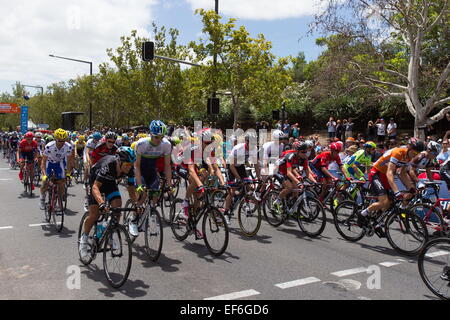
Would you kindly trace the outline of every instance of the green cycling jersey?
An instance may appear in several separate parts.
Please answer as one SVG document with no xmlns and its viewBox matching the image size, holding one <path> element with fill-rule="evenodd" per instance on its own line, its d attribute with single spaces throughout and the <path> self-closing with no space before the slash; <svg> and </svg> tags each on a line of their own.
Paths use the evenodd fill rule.
<svg viewBox="0 0 450 320">
<path fill-rule="evenodd" d="M 364 178 L 364 174 L 359 168 L 360 166 L 364 166 L 369 167 L 372 165 L 372 158 L 370 154 L 366 154 L 365 149 L 360 149 L 362 150 L 359 150 L 355 153 L 344 163 L 343 168 L 346 172 L 348 174 L 351 176 L 355 177 L 358 179 Z"/>
</svg>

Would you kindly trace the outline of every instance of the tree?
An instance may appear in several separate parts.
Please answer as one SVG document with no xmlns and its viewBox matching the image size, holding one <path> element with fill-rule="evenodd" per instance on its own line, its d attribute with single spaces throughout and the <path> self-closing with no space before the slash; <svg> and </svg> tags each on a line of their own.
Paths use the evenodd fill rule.
<svg viewBox="0 0 450 320">
<path fill-rule="evenodd" d="M 247 30 L 242 26 L 237 29 L 234 18 L 224 24 L 220 22 L 221 17 L 213 11 L 207 11 L 200 9 L 195 12 L 202 16 L 203 27 L 202 32 L 208 36 L 209 40 L 201 40 L 199 44 L 191 41 L 190 46 L 200 60 L 204 60 L 215 55 L 218 57 L 216 66 L 210 60 L 204 73 L 203 86 L 210 93 L 221 90 L 230 92 L 233 112 L 233 128 L 236 129 L 240 110 L 243 106 L 256 108 L 273 107 L 281 104 L 281 93 L 291 80 L 285 67 L 289 64 L 287 59 L 281 59 L 277 61 L 271 51 L 271 43 L 265 39 L 264 35 L 259 34 L 257 38 L 252 38 Z"/>
<path fill-rule="evenodd" d="M 375 90 L 385 98 L 402 98 L 414 119 L 414 136 L 422 136 L 421 127 L 439 121 L 450 109 L 450 105 L 444 106 L 450 102 L 449 81 L 450 70 L 449 31 L 449 0 L 350 0 L 346 1 L 334 0 L 327 0 L 326 9 L 316 16 L 315 27 L 329 34 L 334 34 L 346 43 L 335 48 L 334 52 L 336 58 L 351 76 L 358 80 L 353 82 L 354 87 L 369 87 Z"/>
</svg>

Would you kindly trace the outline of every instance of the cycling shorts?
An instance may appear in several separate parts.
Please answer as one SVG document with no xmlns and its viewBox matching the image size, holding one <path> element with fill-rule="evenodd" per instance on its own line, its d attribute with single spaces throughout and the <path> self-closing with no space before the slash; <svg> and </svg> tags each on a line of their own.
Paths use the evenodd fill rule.
<svg viewBox="0 0 450 320">
<path fill-rule="evenodd" d="M 22 161 L 27 160 L 31 162 L 35 161 L 34 160 L 34 153 L 32 152 L 20 152 L 20 156 L 19 161 Z"/>
<path fill-rule="evenodd" d="M 387 175 L 380 172 L 376 169 L 372 168 L 368 176 L 369 180 L 371 193 L 377 197 L 386 195 L 391 188 L 387 178 Z"/>
<path fill-rule="evenodd" d="M 47 177 L 50 178 L 54 175 L 57 180 L 60 180 L 65 178 L 65 173 L 64 166 L 62 162 L 56 163 L 47 162 L 46 173 Z"/>
</svg>

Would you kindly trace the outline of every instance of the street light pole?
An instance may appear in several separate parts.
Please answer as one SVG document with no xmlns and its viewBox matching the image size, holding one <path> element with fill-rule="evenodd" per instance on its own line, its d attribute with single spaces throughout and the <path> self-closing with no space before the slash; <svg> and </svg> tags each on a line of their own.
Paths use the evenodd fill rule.
<svg viewBox="0 0 450 320">
<path fill-rule="evenodd" d="M 93 87 L 92 81 L 93 67 L 93 63 L 89 61 L 87 61 L 76 59 L 58 56 L 56 56 L 51 54 L 48 56 L 55 58 L 56 58 L 73 61 L 82 63 L 86 63 L 90 65 L 90 74 L 91 88 L 89 108 L 89 129 L 92 130 L 92 85 Z"/>
</svg>

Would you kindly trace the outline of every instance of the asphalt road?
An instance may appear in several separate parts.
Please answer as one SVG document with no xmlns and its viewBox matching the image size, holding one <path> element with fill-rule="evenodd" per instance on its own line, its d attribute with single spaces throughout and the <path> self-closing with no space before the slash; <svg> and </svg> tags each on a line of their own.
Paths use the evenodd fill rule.
<svg viewBox="0 0 450 320">
<path fill-rule="evenodd" d="M 278 228 L 273 228 L 264 221 L 257 236 L 250 239 L 240 236 L 237 220 L 233 220 L 229 245 L 223 256 L 216 258 L 209 254 L 202 240 L 195 240 L 192 235 L 184 242 L 177 241 L 168 227 L 164 227 L 164 240 L 162 254 L 157 263 L 147 260 L 140 245 L 133 246 L 133 262 L 129 279 L 119 291 L 109 286 L 104 275 L 101 255 L 89 267 L 83 266 L 78 259 L 77 244 L 78 228 L 83 211 L 83 190 L 81 185 L 71 186 L 66 218 L 63 231 L 58 234 L 51 225 L 44 225 L 44 213 L 38 207 L 38 189 L 34 198 L 22 197 L 23 186 L 19 183 L 17 171 L 11 171 L 4 159 L 0 160 L 0 279 L 1 286 L 0 299 L 74 299 L 89 300 L 112 299 L 181 300 L 221 299 L 264 300 L 381 300 L 404 299 L 426 300 L 435 299 L 422 282 L 419 276 L 416 259 L 400 255 L 392 249 L 386 239 L 365 238 L 357 243 L 350 243 L 340 238 L 330 218 L 321 237 L 314 239 L 309 238 L 300 231 L 296 222 L 291 221 Z M 79 270 L 79 282 L 73 281 Z"/>
</svg>

